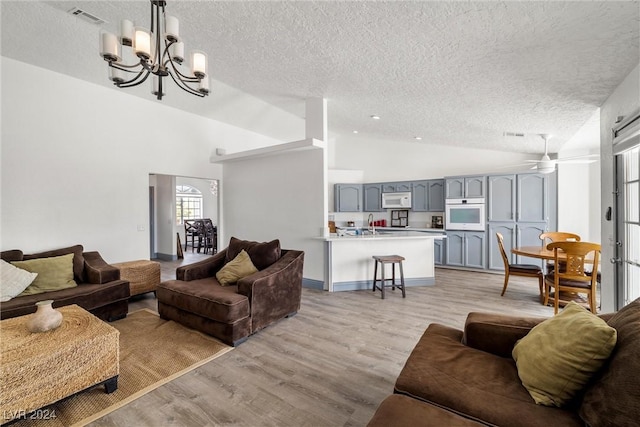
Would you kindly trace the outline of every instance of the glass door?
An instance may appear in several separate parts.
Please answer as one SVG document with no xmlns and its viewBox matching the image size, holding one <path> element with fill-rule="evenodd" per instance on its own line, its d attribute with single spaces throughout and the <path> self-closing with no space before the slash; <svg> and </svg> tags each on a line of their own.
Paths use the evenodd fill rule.
<svg viewBox="0 0 640 427">
<path fill-rule="evenodd" d="M 618 309 L 640 297 L 640 110 L 620 122 L 617 127 L 613 129 L 613 149 L 615 157 L 616 192 L 617 196 L 616 209 L 616 248 L 615 257 L 611 260 L 615 265 L 615 277 Z"/>
<path fill-rule="evenodd" d="M 617 230 L 619 246 L 618 245 L 616 280 L 619 286 L 618 293 L 622 298 L 621 307 L 640 297 L 640 147 L 636 147 L 616 156 L 616 165 L 618 180 L 618 219 Z"/>
</svg>

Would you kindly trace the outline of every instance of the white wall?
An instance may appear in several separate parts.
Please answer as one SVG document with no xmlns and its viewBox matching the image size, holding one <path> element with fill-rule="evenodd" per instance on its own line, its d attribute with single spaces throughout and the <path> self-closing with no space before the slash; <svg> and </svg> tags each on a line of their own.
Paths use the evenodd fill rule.
<svg viewBox="0 0 640 427">
<path fill-rule="evenodd" d="M 156 205 L 156 253 L 166 256 L 171 255 L 176 253 L 177 246 L 174 229 L 175 219 L 175 195 L 176 179 L 174 176 L 162 175 L 156 175 L 155 199 Z"/>
<path fill-rule="evenodd" d="M 612 134 L 611 130 L 614 126 L 618 116 L 627 116 L 636 110 L 640 108 L 640 63 L 624 80 L 601 107 L 601 146 L 600 150 L 601 156 L 601 209 L 602 259 L 601 270 L 602 274 L 601 307 L 603 312 L 609 312 L 616 309 L 616 287 L 614 281 L 614 267 L 608 260 L 615 256 L 615 238 L 614 221 L 606 221 L 605 214 L 608 207 L 612 207 L 615 213 L 615 202 L 613 194 L 614 188 L 614 161 L 612 145 Z"/>
<path fill-rule="evenodd" d="M 230 237 L 259 241 L 268 241 L 279 238 L 283 249 L 305 250 L 304 275 L 305 279 L 312 279 L 324 282 L 324 242 L 318 239 L 327 226 L 325 149 L 316 148 L 300 151 L 289 151 L 267 157 L 253 158 L 225 163 L 222 182 L 224 226 L 224 239 L 221 246 L 226 248 Z"/>
<path fill-rule="evenodd" d="M 579 234 L 583 241 L 601 243 L 600 222 L 600 202 L 601 198 L 600 189 L 600 158 L 588 159 L 597 161 L 590 163 L 558 163 L 558 230 Z M 563 147 L 559 154 L 559 159 L 599 153 L 600 141 L 600 110 L 598 109 L 593 115 L 581 128 Z"/>
<path fill-rule="evenodd" d="M 367 139 L 350 138 L 341 140 L 330 140 L 329 149 L 329 169 L 352 169 L 364 171 L 363 182 L 381 182 L 441 178 L 445 176 L 492 173 L 497 172 L 509 173 L 514 171 L 527 169 L 526 166 L 516 167 L 522 164 L 523 160 L 539 157 L 538 155 L 456 147 L 407 142 L 392 143 Z"/>
<path fill-rule="evenodd" d="M 2 101 L 1 158 L 1 250 L 16 248 L 29 252 L 51 249 L 79 243 L 87 250 L 98 250 L 108 262 L 149 258 L 148 205 L 149 175 L 154 173 L 168 175 L 218 179 L 222 178 L 222 166 L 209 163 L 209 156 L 218 147 L 234 151 L 239 147 L 250 148 L 281 143 L 276 140 L 229 125 L 168 107 L 149 96 L 148 100 L 129 95 L 125 92 L 103 87 L 2 57 L 1 62 Z"/>
</svg>

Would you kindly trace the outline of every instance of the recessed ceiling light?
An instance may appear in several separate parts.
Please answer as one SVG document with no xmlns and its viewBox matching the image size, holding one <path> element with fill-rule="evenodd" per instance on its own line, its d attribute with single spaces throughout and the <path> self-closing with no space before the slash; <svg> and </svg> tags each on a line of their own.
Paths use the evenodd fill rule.
<svg viewBox="0 0 640 427">
<path fill-rule="evenodd" d="M 379 116 L 375 115 L 371 115 L 370 117 L 375 120 L 379 120 L 380 118 Z"/>
<path fill-rule="evenodd" d="M 415 136 L 414 139 L 417 140 L 422 140 L 422 137 L 418 136 Z"/>
<path fill-rule="evenodd" d="M 357 130 L 353 130 L 353 133 L 356 134 L 359 132 Z"/>
</svg>

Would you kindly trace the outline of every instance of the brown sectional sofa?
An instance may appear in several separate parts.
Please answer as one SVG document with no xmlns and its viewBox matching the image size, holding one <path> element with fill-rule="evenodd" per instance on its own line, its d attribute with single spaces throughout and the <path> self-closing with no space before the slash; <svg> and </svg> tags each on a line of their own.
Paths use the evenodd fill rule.
<svg viewBox="0 0 640 427">
<path fill-rule="evenodd" d="M 430 324 L 410 355 L 396 382 L 393 395 L 384 400 L 368 426 L 413 425 L 431 426 L 450 425 L 462 426 L 479 424 L 498 426 L 572 426 L 611 427 L 637 426 L 640 418 L 640 304 L 639 299 L 614 314 L 600 315 L 617 333 L 617 344 L 608 361 L 576 399 L 568 407 L 560 408 L 537 405 L 522 385 L 511 352 L 516 342 L 544 319 L 473 313 L 469 314 L 463 331 L 437 324 Z"/>
<path fill-rule="evenodd" d="M 237 345 L 245 340 L 250 335 L 278 320 L 295 314 L 300 308 L 301 298 L 304 251 L 280 249 L 280 241 L 261 243 L 231 238 L 229 246 L 215 255 L 202 261 L 177 268 L 176 273 L 177 280 L 164 281 L 157 288 L 158 310 L 162 318 L 172 320 L 217 338 L 230 345 Z M 242 249 L 246 250 L 255 266 L 259 271 L 241 279 L 234 285 L 222 286 L 216 277 L 216 273 L 236 256 Z"/>
<path fill-rule="evenodd" d="M 81 244 L 69 247 L 33 254 L 25 254 L 20 250 L 12 250 L 0 252 L 0 257 L 7 262 L 53 257 L 73 253 L 74 257 L 73 261 L 74 279 L 79 286 L 71 288 L 37 294 L 16 297 L 6 302 L 0 302 L 0 318 L 5 319 L 29 314 L 36 311 L 35 302 L 49 299 L 54 300 L 53 306 L 58 307 L 76 304 L 103 320 L 111 321 L 126 317 L 128 313 L 128 300 L 130 295 L 129 282 L 120 279 L 120 273 L 118 269 L 106 263 L 97 251 L 85 252 Z"/>
</svg>

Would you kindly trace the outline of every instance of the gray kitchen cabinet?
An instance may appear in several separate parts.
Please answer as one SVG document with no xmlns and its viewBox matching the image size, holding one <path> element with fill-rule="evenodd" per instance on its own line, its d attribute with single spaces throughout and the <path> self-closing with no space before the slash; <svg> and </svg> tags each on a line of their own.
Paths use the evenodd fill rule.
<svg viewBox="0 0 640 427">
<path fill-rule="evenodd" d="M 443 240 L 434 240 L 434 264 L 437 265 L 441 265 L 445 264 L 445 257 L 444 246 L 446 243 L 446 239 L 441 239 Z"/>
<path fill-rule="evenodd" d="M 450 177 L 446 178 L 446 198 L 481 198 L 485 197 L 485 176 L 473 176 L 471 177 Z"/>
<path fill-rule="evenodd" d="M 425 212 L 429 210 L 429 180 L 425 180 L 421 181 L 414 181 L 412 188 L 412 211 L 417 212 Z"/>
<path fill-rule="evenodd" d="M 516 256 L 510 252 L 512 248 L 518 246 L 516 240 L 516 226 L 515 222 L 494 222 L 489 224 L 489 232 L 487 237 L 488 241 L 488 269 L 495 270 L 504 271 L 504 263 L 499 248 L 496 233 L 502 234 L 503 238 L 504 247 L 509 263 L 514 265 Z"/>
<path fill-rule="evenodd" d="M 518 222 L 516 225 L 516 246 L 542 246 L 542 242 L 539 237 L 543 232 L 548 231 L 548 227 L 547 222 L 533 222 L 529 223 L 525 222 Z M 540 267 L 544 267 L 544 260 L 528 257 L 516 256 L 516 263 L 522 263 L 539 265 Z"/>
<path fill-rule="evenodd" d="M 481 269 L 485 269 L 486 251 L 486 234 L 483 232 L 457 231 L 447 231 L 447 240 L 445 248 L 446 258 L 446 265 L 453 266 L 476 268 Z"/>
<path fill-rule="evenodd" d="M 444 179 L 438 179 L 436 180 L 425 180 L 412 182 L 412 211 L 419 212 L 444 212 Z"/>
<path fill-rule="evenodd" d="M 447 241 L 445 253 L 446 253 L 446 265 L 463 267 L 465 266 L 464 259 L 464 237 L 465 232 L 461 231 L 447 231 Z"/>
<path fill-rule="evenodd" d="M 362 200 L 363 184 L 335 184 L 334 189 L 334 210 L 337 212 L 362 212 Z"/>
<path fill-rule="evenodd" d="M 504 271 L 504 266 L 497 242 L 496 232 L 503 234 L 505 251 L 508 259 L 510 263 L 531 264 L 542 266 L 544 261 L 539 259 L 527 257 L 517 256 L 511 253 L 511 249 L 515 247 L 526 246 L 541 246 L 543 242 L 539 239 L 539 235 L 545 231 L 546 222 L 533 223 L 499 222 L 494 222 L 489 224 L 488 246 L 488 268 L 492 270 Z"/>
<path fill-rule="evenodd" d="M 482 269 L 486 268 L 486 264 L 485 260 L 486 256 L 486 241 L 485 239 L 486 233 L 482 232 L 465 232 L 465 266 Z"/>
<path fill-rule="evenodd" d="M 436 180 L 430 180 L 428 186 L 429 184 L 428 201 L 429 199 L 428 207 L 428 211 L 433 212 L 444 212 L 445 208 L 444 185 L 444 179 L 438 179 Z"/>
<path fill-rule="evenodd" d="M 412 182 L 390 182 L 381 184 L 383 193 L 392 192 L 411 192 L 412 188 Z"/>
<path fill-rule="evenodd" d="M 487 213 L 489 221 L 515 221 L 516 199 L 516 174 L 509 175 L 489 176 L 487 181 L 488 188 Z"/>
<path fill-rule="evenodd" d="M 548 221 L 549 212 L 549 204 L 548 179 L 549 175 L 545 174 L 523 174 L 517 176 L 517 202 L 516 217 L 517 221 L 535 222 Z"/>
<path fill-rule="evenodd" d="M 489 176 L 487 180 L 488 191 L 487 204 L 489 234 L 488 239 L 488 269 L 504 271 L 504 267 L 500 255 L 495 235 L 496 231 L 502 233 L 504 238 L 505 250 L 511 263 L 521 263 L 543 265 L 542 261 L 537 259 L 511 255 L 511 247 L 524 246 L 541 246 L 539 235 L 551 227 L 555 227 L 555 218 L 550 218 L 550 212 L 555 212 L 551 208 L 555 194 L 550 184 L 550 180 L 554 178 L 553 174 L 524 173 Z"/>
<path fill-rule="evenodd" d="M 488 203 L 487 208 L 489 221 L 512 221 L 537 222 L 548 221 L 550 200 L 552 196 L 548 188 L 548 175 L 538 174 L 509 174 L 509 175 L 488 176 Z"/>
<path fill-rule="evenodd" d="M 446 198 L 464 198 L 464 178 L 446 178 Z"/>
<path fill-rule="evenodd" d="M 364 212 L 380 212 L 385 210 L 382 207 L 382 184 L 364 184 L 363 188 L 364 194 Z"/>
</svg>

